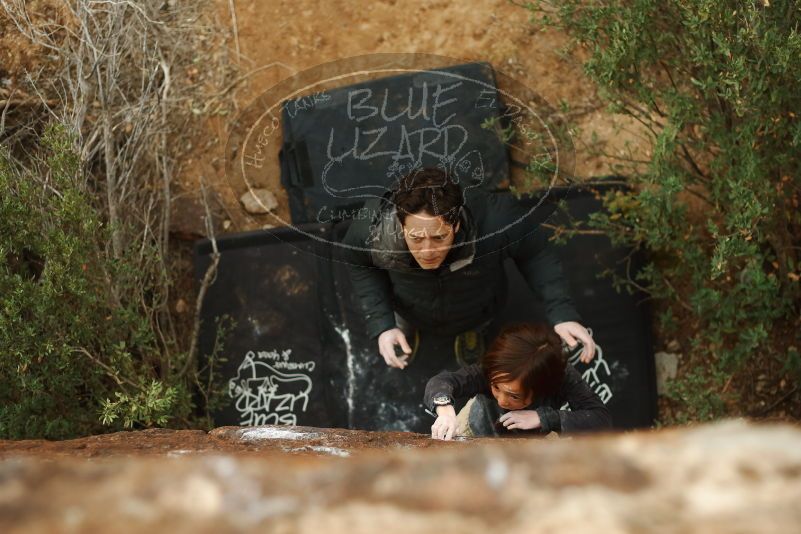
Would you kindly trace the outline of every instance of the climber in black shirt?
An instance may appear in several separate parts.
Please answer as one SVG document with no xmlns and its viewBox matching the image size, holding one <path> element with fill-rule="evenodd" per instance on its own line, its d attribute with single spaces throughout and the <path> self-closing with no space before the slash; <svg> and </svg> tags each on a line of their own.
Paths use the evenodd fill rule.
<svg viewBox="0 0 801 534">
<path fill-rule="evenodd" d="M 426 387 L 424 404 L 438 415 L 432 427 L 432 437 L 447 440 L 455 436 L 492 436 L 524 432 L 539 434 L 588 431 L 611 428 L 611 420 L 608 410 L 597 394 L 593 392 L 572 365 L 567 363 L 561 339 L 545 324 L 522 324 L 505 328 L 491 345 L 479 364 L 468 366 L 454 372 L 444 371 L 429 380 Z M 473 398 L 457 416 L 453 404 L 454 398 Z M 570 411 L 561 409 L 567 403 Z"/>
</svg>

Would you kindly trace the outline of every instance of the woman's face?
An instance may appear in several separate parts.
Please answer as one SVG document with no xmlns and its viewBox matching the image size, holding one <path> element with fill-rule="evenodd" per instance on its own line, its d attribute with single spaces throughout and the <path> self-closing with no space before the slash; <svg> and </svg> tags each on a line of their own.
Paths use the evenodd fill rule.
<svg viewBox="0 0 801 534">
<path fill-rule="evenodd" d="M 497 379 L 491 382 L 491 391 L 500 407 L 506 410 L 519 410 L 528 406 L 533 400 L 533 392 L 526 393 L 521 379 L 504 381 Z"/>
</svg>

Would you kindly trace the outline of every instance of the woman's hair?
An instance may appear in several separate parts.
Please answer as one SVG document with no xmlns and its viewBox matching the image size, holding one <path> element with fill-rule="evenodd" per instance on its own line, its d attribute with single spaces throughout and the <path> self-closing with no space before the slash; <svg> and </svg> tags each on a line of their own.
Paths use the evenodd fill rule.
<svg viewBox="0 0 801 534">
<path fill-rule="evenodd" d="M 489 382 L 521 379 L 525 393 L 531 393 L 540 398 L 555 395 L 561 387 L 567 362 L 563 351 L 560 337 L 548 325 L 527 323 L 509 326 L 503 329 L 492 343 L 482 359 L 482 368 Z"/>
<path fill-rule="evenodd" d="M 403 225 L 407 215 L 418 213 L 422 211 L 434 216 L 441 216 L 449 225 L 455 225 L 459 220 L 459 209 L 462 205 L 462 194 L 460 186 L 454 182 L 446 171 L 438 168 L 424 168 L 417 169 L 401 179 L 391 199 L 396 206 L 398 218 Z"/>
</svg>

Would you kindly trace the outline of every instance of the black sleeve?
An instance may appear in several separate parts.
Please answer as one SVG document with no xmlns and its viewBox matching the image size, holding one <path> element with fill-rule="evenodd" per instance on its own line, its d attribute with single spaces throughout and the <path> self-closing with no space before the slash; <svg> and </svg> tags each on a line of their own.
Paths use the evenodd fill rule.
<svg viewBox="0 0 801 534">
<path fill-rule="evenodd" d="M 425 390 L 424 405 L 434 412 L 433 400 L 436 396 L 447 395 L 452 399 L 472 397 L 480 393 L 489 393 L 489 385 L 479 364 L 474 364 L 455 371 L 443 371 L 428 380 Z"/>
<path fill-rule="evenodd" d="M 612 424 L 611 417 L 605 405 L 597 394 L 593 392 L 578 372 L 572 365 L 568 365 L 558 399 L 558 403 L 567 402 L 571 410 L 558 410 L 548 406 L 544 406 L 537 409 L 542 425 L 542 433 L 547 433 L 552 431 L 564 433 L 580 432 L 609 429 Z"/>
<path fill-rule="evenodd" d="M 532 290 L 543 302 L 548 321 L 553 325 L 568 321 L 581 321 L 570 296 L 567 283 L 563 274 L 561 262 L 555 253 L 545 233 L 540 227 L 510 244 L 510 254 L 527 283 Z"/>
<path fill-rule="evenodd" d="M 568 285 L 564 277 L 561 263 L 548 238 L 548 233 L 541 227 L 543 212 L 551 208 L 519 199 L 510 194 L 491 194 L 481 199 L 485 215 L 485 232 L 499 232 L 499 243 L 505 257 L 511 257 L 530 288 L 544 304 L 547 320 L 553 325 L 568 321 L 582 322 L 570 296 Z"/>
<path fill-rule="evenodd" d="M 342 257 L 347 263 L 347 267 L 353 287 L 366 322 L 367 332 L 370 338 L 375 338 L 385 331 L 396 327 L 396 323 L 392 303 L 392 288 L 388 273 L 384 270 L 374 266 L 369 251 L 361 250 L 368 247 L 367 238 L 368 232 L 363 221 L 354 221 L 343 239 L 344 249 Z"/>
</svg>

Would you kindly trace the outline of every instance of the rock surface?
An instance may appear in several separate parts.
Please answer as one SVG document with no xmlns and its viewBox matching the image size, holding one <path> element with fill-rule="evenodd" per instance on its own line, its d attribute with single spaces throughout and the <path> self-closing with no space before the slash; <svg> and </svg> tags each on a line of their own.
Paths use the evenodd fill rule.
<svg viewBox="0 0 801 534">
<path fill-rule="evenodd" d="M 758 425 L 732 421 L 699 427 L 559 440 L 481 440 L 440 444 L 420 435 L 312 429 L 297 427 L 220 428 L 212 432 L 156 431 L 121 433 L 64 442 L 0 442 L 0 532 L 195 532 L 360 533 L 429 532 L 466 534 L 476 532 L 798 532 L 801 511 L 801 428 L 787 425 Z"/>
<path fill-rule="evenodd" d="M 307 427 L 264 426 L 251 428 L 221 427 L 211 431 L 155 429 L 133 432 L 120 432 L 62 441 L 28 440 L 20 441 L 0 441 L 0 459 L 13 456 L 62 457 L 152 456 L 170 456 L 207 453 L 255 454 L 261 457 L 270 453 L 320 456 L 325 453 L 314 448 L 325 448 L 338 449 L 350 454 L 368 451 L 372 449 L 419 448 L 458 446 L 459 442 L 449 443 L 434 441 L 423 435 L 404 432 L 369 432 L 341 429 L 323 429 Z"/>
<path fill-rule="evenodd" d="M 278 202 L 274 194 L 270 191 L 266 189 L 250 189 L 240 197 L 240 201 L 246 211 L 251 214 L 265 214 L 275 210 L 278 206 Z"/>
</svg>

